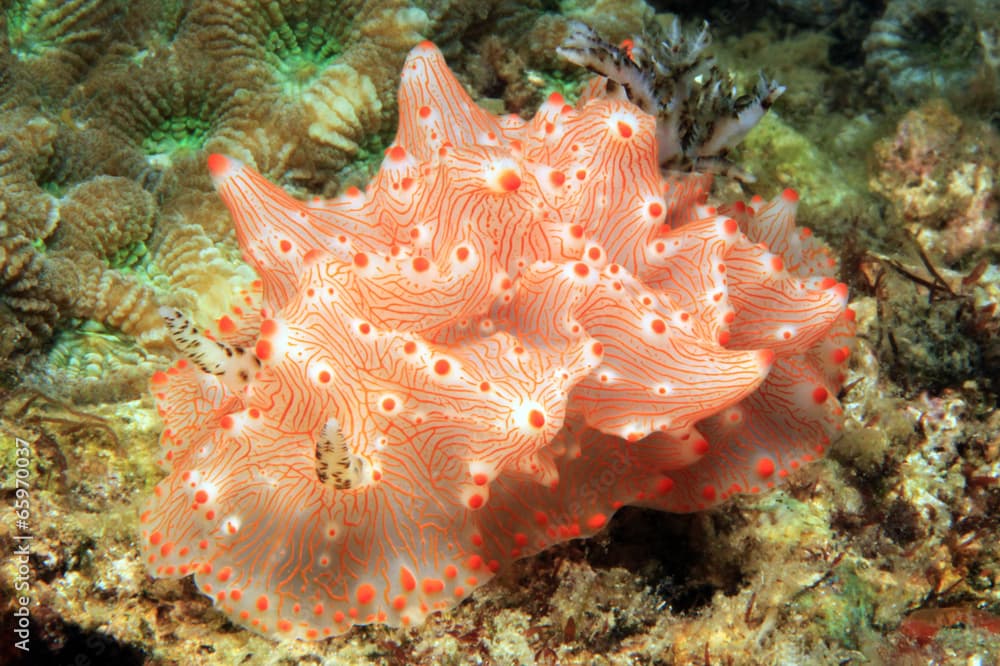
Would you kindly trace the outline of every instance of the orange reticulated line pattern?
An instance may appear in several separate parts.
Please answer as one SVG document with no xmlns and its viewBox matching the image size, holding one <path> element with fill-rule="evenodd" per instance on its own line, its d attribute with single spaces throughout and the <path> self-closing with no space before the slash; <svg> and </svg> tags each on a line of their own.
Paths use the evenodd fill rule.
<svg viewBox="0 0 1000 666">
<path fill-rule="evenodd" d="M 254 376 L 234 389 L 185 359 L 151 377 L 151 390 L 164 423 L 161 464 L 166 474 L 141 514 L 143 559 L 155 577 L 194 576 L 199 588 L 237 623 L 270 637 L 312 640 L 342 634 L 355 624 L 412 625 L 459 602 L 513 559 L 601 529 L 620 506 L 631 504 L 681 512 L 705 509 L 739 493 L 761 493 L 825 451 L 841 428 L 842 410 L 836 398 L 852 352 L 853 322 L 845 286 L 828 277 L 835 266 L 825 246 L 793 223 L 798 196 L 789 190 L 773 200 L 714 207 L 706 203 L 706 176 L 662 177 L 657 166 L 654 120 L 628 103 L 592 96 L 575 109 L 553 93 L 531 120 L 494 116 L 473 105 L 432 44 L 415 47 L 401 73 L 399 132 L 370 187 L 329 200 L 298 201 L 234 158 L 214 154 L 207 165 L 234 222 L 241 248 L 262 279 L 245 312 L 217 313 L 218 335 L 238 340 L 260 360 Z M 317 446 L 324 465 L 341 465 L 336 477 L 318 472 Z"/>
</svg>

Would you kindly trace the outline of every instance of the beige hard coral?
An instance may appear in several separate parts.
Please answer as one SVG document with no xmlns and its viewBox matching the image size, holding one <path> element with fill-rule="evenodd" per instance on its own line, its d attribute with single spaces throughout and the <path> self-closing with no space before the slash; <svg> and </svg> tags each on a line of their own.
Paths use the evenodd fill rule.
<svg viewBox="0 0 1000 666">
<path fill-rule="evenodd" d="M 59 316 L 58 308 L 44 293 L 39 277 L 43 267 L 43 259 L 39 253 L 38 242 L 50 233 L 53 227 L 54 199 L 35 184 L 34 172 L 38 162 L 43 162 L 46 142 L 52 136 L 50 124 L 30 119 L 30 115 L 18 112 L 0 113 L 0 322 L 7 333 L 0 344 L 0 359 L 6 359 L 17 349 L 37 347 L 51 334 Z"/>
<path fill-rule="evenodd" d="M 155 297 L 134 277 L 111 267 L 117 256 L 145 240 L 154 225 L 155 205 L 152 196 L 132 180 L 120 177 L 100 176 L 73 183 L 80 173 L 72 167 L 75 151 L 70 133 L 62 132 L 56 122 L 43 116 L 12 112 L 4 115 L 0 121 L 7 130 L 0 142 L 0 246 L 2 250 L 2 279 L 0 293 L 2 312 L 15 334 L 6 337 L 2 357 L 42 346 L 65 317 L 90 318 L 118 328 L 161 348 L 167 343 L 161 322 L 155 317 Z"/>
<path fill-rule="evenodd" d="M 43 96 L 57 99 L 85 74 L 91 64 L 99 58 L 118 34 L 113 28 L 126 11 L 126 3 L 116 0 L 12 0 L 0 8 L 0 51 L 9 52 L 12 57 L 8 66 L 15 70 L 14 76 L 30 83 L 31 88 Z"/>
<path fill-rule="evenodd" d="M 171 221 L 159 242 L 155 266 L 165 277 L 171 304 L 190 312 L 198 327 L 205 328 L 215 323 L 211 317 L 224 313 L 231 315 L 244 310 L 250 311 L 255 302 L 252 293 L 255 273 L 240 260 L 237 246 L 215 241 L 202 225 L 177 218 Z"/>
<path fill-rule="evenodd" d="M 224 82 L 240 91 L 233 98 L 234 103 L 245 103 L 237 119 L 222 123 L 217 134 L 227 139 L 231 146 L 211 145 L 210 150 L 225 150 L 255 164 L 271 176 L 288 179 L 306 188 L 320 188 L 352 160 L 366 155 L 366 147 L 394 110 L 391 104 L 383 105 L 395 89 L 397 72 L 408 49 L 421 39 L 428 22 L 425 14 L 397 0 L 372 3 L 270 2 L 230 0 L 226 2 L 195 2 L 182 25 L 174 48 L 194 51 L 213 64 L 212 86 Z"/>
<path fill-rule="evenodd" d="M 27 382 L 45 393 L 81 405 L 121 402 L 140 394 L 147 385 L 149 375 L 166 360 L 166 356 L 149 353 L 131 337 L 92 320 L 85 320 L 76 325 L 68 323 L 61 326 L 47 350 L 44 368 L 35 368 Z"/>
<path fill-rule="evenodd" d="M 100 176 L 74 186 L 60 202 L 58 210 L 59 221 L 56 229 L 47 243 L 52 251 L 94 254 L 105 259 L 112 259 L 118 250 L 143 241 L 147 238 L 152 229 L 155 206 L 152 196 L 132 180 L 120 177 Z"/>
<path fill-rule="evenodd" d="M 65 314 L 73 317 L 96 320 L 132 336 L 147 349 L 163 351 L 170 347 L 163 323 L 158 313 L 160 297 L 152 286 L 124 266 L 130 254 L 141 248 L 152 232 L 157 213 L 153 196 L 133 181 L 122 177 L 98 176 L 74 187 L 59 201 L 57 230 L 51 236 L 46 257 L 51 285 L 63 287 L 57 297 Z"/>
<path fill-rule="evenodd" d="M 47 236 L 53 229 L 52 211 L 55 205 L 54 198 L 38 185 L 39 176 L 52 157 L 56 128 L 51 121 L 35 115 L 30 109 L 12 111 L 0 114 L 0 200 L 3 204 L 3 218 L 9 226 L 7 233 L 21 233 L 33 239 Z"/>
<path fill-rule="evenodd" d="M 240 303 L 253 276 L 241 269 L 228 220 L 210 188 L 204 165 L 205 154 L 216 150 L 238 155 L 301 192 L 329 192 L 349 174 L 360 184 L 366 160 L 381 157 L 379 133 L 395 110 L 391 100 L 402 58 L 427 27 L 427 14 L 399 0 L 342 3 L 241 1 L 164 3 L 76 0 L 67 3 L 15 0 L 0 7 L 0 182 L 0 217 L 3 254 L 0 316 L 15 334 L 5 338 L 2 359 L 44 346 L 58 330 L 89 319 L 138 340 L 147 352 L 163 351 L 168 345 L 157 309 L 162 304 L 215 312 L 220 304 Z"/>
<path fill-rule="evenodd" d="M 69 98 L 70 114 L 88 131 L 104 132 L 114 149 L 117 172 L 151 187 L 167 206 L 188 187 L 207 189 L 203 158 L 209 152 L 225 152 L 239 157 L 271 176 L 306 190 L 319 191 L 337 186 L 341 171 L 357 159 L 373 157 L 380 143 L 377 134 L 395 110 L 389 102 L 405 52 L 420 39 L 428 21 L 424 13 L 396 0 L 373 3 L 270 2 L 230 0 L 223 2 L 195 1 L 178 17 L 169 38 L 123 49 L 122 55 L 103 60 Z"/>
<path fill-rule="evenodd" d="M 30 240 L 21 234 L 11 234 L 9 224 L 0 220 L 0 327 L 6 332 L 0 340 L 0 360 L 8 358 L 19 349 L 34 347 L 50 335 L 59 314 L 51 302 L 36 295 L 41 269 L 41 261 Z M 0 200 L 0 218 L 4 212 L 4 204 Z"/>
<path fill-rule="evenodd" d="M 960 119 L 943 99 L 934 99 L 905 114 L 896 127 L 895 134 L 878 142 L 874 149 L 870 189 L 886 199 L 891 223 L 907 227 L 924 247 L 952 262 L 995 248 L 1000 241 L 1000 231 L 996 219 L 1000 195 L 997 168 L 1000 163 L 1000 137 L 988 124 Z"/>
<path fill-rule="evenodd" d="M 182 193 L 200 177 L 204 180 L 201 152 L 211 139 L 219 142 L 218 147 L 231 149 L 240 145 L 240 139 L 254 125 L 247 92 L 239 93 L 241 82 L 216 75 L 201 54 L 175 43 L 146 50 L 141 56 L 123 60 L 112 60 L 95 69 L 86 82 L 79 87 L 69 101 L 72 115 L 88 134 L 99 136 L 111 157 L 107 166 L 111 174 L 129 177 L 156 192 L 158 198 L 165 203 Z"/>
</svg>

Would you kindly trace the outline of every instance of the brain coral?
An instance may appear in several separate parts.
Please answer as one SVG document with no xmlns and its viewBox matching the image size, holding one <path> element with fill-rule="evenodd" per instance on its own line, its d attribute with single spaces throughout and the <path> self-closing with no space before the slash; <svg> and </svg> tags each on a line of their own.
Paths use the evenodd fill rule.
<svg viewBox="0 0 1000 666">
<path fill-rule="evenodd" d="M 142 243 L 153 227 L 155 212 L 153 197 L 134 182 L 123 177 L 95 176 L 76 184 L 63 178 L 64 167 L 76 159 L 66 155 L 74 142 L 51 121 L 19 112 L 0 113 L 0 273 L 0 318 L 12 333 L 0 346 L 0 360 L 15 350 L 41 346 L 61 322 L 71 317 L 88 318 L 108 324 L 155 348 L 170 344 L 151 290 L 130 274 L 115 269 L 110 263 L 119 255 Z"/>
<path fill-rule="evenodd" d="M 52 375 L 46 386 L 65 386 L 58 369 L 73 366 L 53 357 L 48 365 L 33 351 L 50 349 L 55 335 L 78 326 L 77 318 L 100 323 L 109 335 L 132 337 L 150 354 L 171 346 L 157 307 L 178 304 L 198 312 L 241 297 L 234 292 L 249 284 L 224 211 L 203 168 L 205 154 L 215 151 L 235 154 L 271 176 L 305 189 L 316 185 L 336 189 L 338 181 L 355 173 L 386 139 L 376 134 L 393 114 L 392 93 L 400 64 L 427 26 L 427 15 L 401 0 L 323 2 L 208 0 L 174 3 L 109 0 L 14 0 L 0 4 L 0 273 L 0 324 L 13 333 L 0 342 L 0 364 L 35 364 L 38 376 Z M 81 348 L 77 361 L 91 367 L 92 352 Z M 60 344 L 62 358 L 75 352 L 76 346 Z"/>
<path fill-rule="evenodd" d="M 118 36 L 114 25 L 124 12 L 126 4 L 118 0 L 62 0 L 58 2 L 47 0 L 13 0 L 0 6 L 0 51 L 9 52 L 13 57 L 8 66 L 32 77 L 31 85 L 40 93 L 57 98 L 64 94 L 68 89 L 107 48 L 112 39 Z"/>
<path fill-rule="evenodd" d="M 708 508 L 738 493 L 760 492 L 824 451 L 841 424 L 837 399 L 852 329 L 845 285 L 823 275 L 834 263 L 808 231 L 794 227 L 795 194 L 717 209 L 704 205 L 704 176 L 660 176 L 653 118 L 626 101 L 595 99 L 573 109 L 554 93 L 531 120 L 490 114 L 473 105 L 434 46 L 424 41 L 413 50 L 402 71 L 399 132 L 371 186 L 328 200 L 298 201 L 235 159 L 212 154 L 208 167 L 232 215 L 242 249 L 263 280 L 261 317 L 221 318 L 215 333 L 198 332 L 176 310 L 165 313 L 175 339 L 188 356 L 150 382 L 164 424 L 162 465 L 167 472 L 141 515 L 143 557 L 156 577 L 189 575 L 236 622 L 273 637 L 317 639 L 366 623 L 411 624 L 459 602 L 509 562 L 560 541 L 597 532 L 626 503 L 684 512 Z"/>
<path fill-rule="evenodd" d="M 983 0 L 956 3 L 939 0 L 892 0 L 886 4 L 883 16 L 874 22 L 864 44 L 866 69 L 884 84 L 893 95 L 902 100 L 913 101 L 932 95 L 946 95 L 959 93 L 976 84 L 977 72 L 986 50 L 977 35 L 980 30 L 990 30 L 997 22 L 996 3 Z"/>
<path fill-rule="evenodd" d="M 398 0 L 326 2 L 227 0 L 195 3 L 180 29 L 177 44 L 212 62 L 211 69 L 225 75 L 214 78 L 222 93 L 228 85 L 233 88 L 232 98 L 224 101 L 235 110 L 210 134 L 223 144 L 209 145 L 210 150 L 233 150 L 272 174 L 301 181 L 331 179 L 339 168 L 360 154 L 393 109 L 383 108 L 382 99 L 390 97 L 396 73 L 408 49 L 420 40 L 422 31 L 428 27 L 426 14 Z"/>
</svg>

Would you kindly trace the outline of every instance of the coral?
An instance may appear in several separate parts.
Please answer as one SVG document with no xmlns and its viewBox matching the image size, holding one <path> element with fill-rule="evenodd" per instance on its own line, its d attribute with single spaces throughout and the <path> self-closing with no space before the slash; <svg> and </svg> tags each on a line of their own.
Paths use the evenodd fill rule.
<svg viewBox="0 0 1000 666">
<path fill-rule="evenodd" d="M 18 321 L 11 328 L 21 333 L 6 338 L 3 358 L 43 345 L 64 319 L 71 317 L 91 318 L 110 324 L 121 320 L 109 307 L 89 312 L 86 305 L 98 303 L 86 289 L 98 289 L 100 284 L 116 283 L 115 298 L 135 286 L 135 279 L 116 273 L 111 265 L 138 248 L 151 233 L 155 215 L 155 199 L 132 179 L 100 174 L 121 171 L 114 152 L 101 145 L 102 132 L 81 130 L 29 107 L 6 112 L 0 118 L 4 130 L 0 135 L 0 221 L 6 249 L 6 276 L 2 296 L 6 312 L 18 313 Z M 162 346 L 167 340 L 153 309 L 153 318 L 144 320 L 128 332 L 146 336 Z M 146 325 L 160 333 L 151 335 Z"/>
<path fill-rule="evenodd" d="M 625 100 L 595 98 L 575 110 L 554 94 L 531 121 L 490 115 L 473 104 L 429 42 L 416 46 L 403 68 L 399 132 L 367 192 L 353 189 L 334 200 L 297 201 L 237 160 L 213 154 L 207 164 L 235 222 L 241 248 L 262 279 L 262 320 L 231 327 L 224 339 L 202 333 L 177 311 L 164 311 L 175 341 L 188 357 L 151 380 L 164 425 L 162 465 L 168 472 L 141 517 L 143 558 L 157 577 L 194 576 L 231 618 L 268 635 L 314 639 L 368 623 L 411 624 L 464 598 L 508 562 L 569 538 L 594 534 L 623 503 L 681 512 L 706 509 L 741 493 L 761 492 L 824 451 L 841 426 L 836 395 L 850 351 L 851 311 L 845 311 L 847 287 L 823 276 L 835 263 L 820 242 L 794 227 L 795 194 L 718 210 L 700 204 L 708 180 L 703 175 L 660 180 L 654 119 Z"/>
<path fill-rule="evenodd" d="M 44 372 L 35 372 L 28 382 L 50 394 L 80 405 L 121 401 L 138 395 L 152 373 L 165 357 L 151 354 L 137 344 L 131 337 L 113 331 L 93 321 L 84 321 L 75 327 L 64 326 L 55 337 L 51 347 L 47 352 Z"/>
<path fill-rule="evenodd" d="M 990 57 L 987 43 L 979 41 L 980 30 L 994 26 L 998 17 L 995 4 L 986 0 L 966 0 L 962 2 L 948 2 L 944 0 L 892 0 L 887 4 L 883 16 L 874 22 L 864 44 L 866 69 L 896 98 L 905 101 L 914 101 L 931 94 L 948 95 L 962 93 L 975 81 L 981 64 Z"/>
<path fill-rule="evenodd" d="M 0 115 L 0 171 L 0 178 L 3 209 L 2 214 L 9 227 L 7 233 L 19 233 L 33 240 L 47 237 L 54 228 L 56 203 L 53 197 L 39 186 L 39 178 L 54 150 L 54 143 L 57 131 L 53 123 L 24 111 L 13 111 Z"/>
<path fill-rule="evenodd" d="M 5 334 L 0 342 L 0 359 L 8 359 L 18 350 L 37 346 L 41 340 L 50 336 L 58 316 L 58 311 L 54 304 L 38 297 L 39 290 L 39 278 L 42 268 L 42 263 L 36 249 L 28 238 L 21 234 L 12 234 L 6 221 L 0 219 L 0 318 Z M 0 217 L 4 212 L 4 203 L 0 200 Z"/>
<path fill-rule="evenodd" d="M 155 207 L 152 195 L 133 181 L 120 177 L 98 176 L 73 187 L 62 199 L 58 207 L 59 224 L 47 241 L 48 248 L 53 251 L 75 254 L 89 253 L 108 260 L 120 253 L 123 249 L 131 247 L 147 239 L 152 230 Z"/>
<path fill-rule="evenodd" d="M 1000 160 L 1000 137 L 988 124 L 961 120 L 944 100 L 934 99 L 904 115 L 897 125 L 894 136 L 882 139 L 874 147 L 874 159 L 869 183 L 872 190 L 885 198 L 889 207 L 889 222 L 905 227 L 916 236 L 924 247 L 952 262 L 984 252 L 995 252 L 1000 236 L 996 218 L 1000 196 L 1000 185 L 995 177 Z"/>
<path fill-rule="evenodd" d="M 138 342 L 150 349 L 163 350 L 170 345 L 167 332 L 159 316 L 160 300 L 154 289 L 128 274 L 113 270 L 108 270 L 102 262 L 80 262 L 76 271 L 69 271 L 67 265 L 69 258 L 57 269 L 62 277 L 74 275 L 81 281 L 76 287 L 76 297 L 68 309 L 71 316 L 92 318 L 135 337 Z"/>
<path fill-rule="evenodd" d="M 770 0 L 769 4 L 773 6 L 796 23 L 825 27 L 837 21 L 849 7 L 851 3 L 846 0 Z"/>
<path fill-rule="evenodd" d="M 12 0 L 0 16 L 0 40 L 16 61 L 14 66 L 25 71 L 14 75 L 31 79 L 32 87 L 45 97 L 56 99 L 84 74 L 92 63 L 108 48 L 108 44 L 117 36 L 117 31 L 110 29 L 125 11 L 126 3 L 116 0 L 73 0 L 54 2 L 47 0 Z"/>
<path fill-rule="evenodd" d="M 85 319 L 132 335 L 152 354 L 170 344 L 157 308 L 166 303 L 205 312 L 244 306 L 252 278 L 227 264 L 237 250 L 222 207 L 215 196 L 206 204 L 212 186 L 202 167 L 206 152 L 223 151 L 240 156 L 272 176 L 303 189 L 336 189 L 341 179 L 368 177 L 363 161 L 381 153 L 379 129 L 394 112 L 390 92 L 403 57 L 427 26 L 426 15 L 398 0 L 374 3 L 268 2 L 153 2 L 16 0 L 3 5 L 0 35 L 0 166 L 4 280 L 0 315 L 15 333 L 4 340 L 1 358 L 6 359 L 43 347 L 59 329 Z M 198 253 L 184 243 L 189 234 L 196 234 L 203 249 L 213 245 L 221 258 L 208 269 L 188 266 Z"/>
<path fill-rule="evenodd" d="M 45 294 L 45 287 L 38 281 L 43 267 L 43 259 L 39 252 L 39 242 L 50 234 L 54 225 L 55 200 L 36 185 L 33 173 L 40 146 L 52 138 L 51 125 L 34 120 L 16 127 L 24 121 L 23 114 L 11 112 L 0 116 L 0 196 L 0 319 L 7 334 L 0 345 L 0 359 L 7 359 L 18 350 L 37 347 L 50 336 L 59 317 L 58 307 Z"/>
<path fill-rule="evenodd" d="M 428 21 L 424 13 L 396 0 L 375 3 L 345 2 L 332 7 L 322 2 L 197 2 L 182 25 L 177 43 L 195 51 L 212 64 L 216 85 L 242 90 L 232 102 L 251 105 L 235 115 L 246 124 L 230 128 L 230 145 L 209 145 L 210 150 L 228 150 L 277 177 L 290 175 L 310 188 L 331 181 L 394 110 L 383 106 L 381 99 L 389 97 L 395 74 L 408 48 L 419 41 Z"/>
<path fill-rule="evenodd" d="M 138 58 L 109 61 L 95 71 L 89 79 L 75 91 L 70 103 L 76 114 L 83 118 L 86 126 L 103 129 L 104 142 L 114 154 L 114 174 L 130 177 L 155 192 L 167 204 L 181 187 L 188 184 L 201 152 L 213 141 L 215 147 L 233 148 L 239 145 L 244 133 L 252 124 L 253 112 L 247 92 L 239 93 L 241 85 L 250 83 L 239 79 L 228 80 L 206 64 L 202 55 L 185 44 L 176 42 Z"/>
<path fill-rule="evenodd" d="M 10 330 L 17 332 L 6 339 L 3 358 L 38 347 L 52 335 L 61 320 L 72 317 L 93 319 L 120 328 L 159 349 L 170 343 L 156 309 L 159 304 L 150 287 L 140 284 L 136 277 L 113 268 L 111 262 L 120 260 L 148 239 L 154 225 L 155 205 L 152 195 L 130 179 L 99 175 L 64 189 L 58 172 L 73 158 L 59 152 L 73 136 L 59 133 L 56 124 L 42 117 L 34 117 L 6 135 L 0 144 L 0 177 L 4 186 L 0 198 L 0 234 L 3 250 L 2 304 L 4 316 L 15 318 Z M 15 126 L 20 116 L 11 112 L 3 120 L 5 126 Z"/>
</svg>

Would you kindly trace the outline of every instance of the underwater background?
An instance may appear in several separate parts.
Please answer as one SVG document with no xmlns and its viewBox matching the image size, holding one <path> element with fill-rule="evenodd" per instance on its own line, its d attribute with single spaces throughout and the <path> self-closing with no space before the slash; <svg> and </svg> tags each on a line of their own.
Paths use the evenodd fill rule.
<svg viewBox="0 0 1000 666">
<path fill-rule="evenodd" d="M 855 664 L 1000 663 L 1000 311 L 1000 4 L 986 0 L 945 1 L 749 0 L 734 2 L 403 2 L 6 0 L 0 4 L 0 500 L 0 664 Z M 567 542 L 516 562 L 462 604 L 408 630 L 369 624 L 326 642 L 278 644 L 231 624 L 188 579 L 149 578 L 138 549 L 138 508 L 162 475 L 156 465 L 161 425 L 147 390 L 148 378 L 178 356 L 158 308 L 165 305 L 191 312 L 201 326 L 241 301 L 239 287 L 253 280 L 205 166 L 208 153 L 222 152 L 243 160 L 299 198 L 332 195 L 370 180 L 394 136 L 399 70 L 408 51 L 422 39 L 432 39 L 478 104 L 492 111 L 531 115 L 553 90 L 573 101 L 588 73 L 556 54 L 570 21 L 582 21 L 614 44 L 676 19 L 690 29 L 709 21 L 716 60 L 746 89 L 764 72 L 787 90 L 730 157 L 757 182 L 718 178 L 711 198 L 723 201 L 796 189 L 802 199 L 797 218 L 833 247 L 857 317 L 858 341 L 843 394 L 847 424 L 825 460 L 802 468 L 785 487 L 702 513 L 675 515 L 626 507 L 594 538 Z M 19 468 L 30 481 L 30 549 L 23 559 L 16 516 Z M 28 592 L 30 653 L 17 647 Z"/>
</svg>

